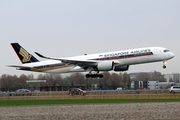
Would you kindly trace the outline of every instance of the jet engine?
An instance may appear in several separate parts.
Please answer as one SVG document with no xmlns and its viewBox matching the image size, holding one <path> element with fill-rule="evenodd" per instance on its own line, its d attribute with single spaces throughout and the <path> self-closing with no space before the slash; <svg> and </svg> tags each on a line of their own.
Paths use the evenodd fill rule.
<svg viewBox="0 0 180 120">
<path fill-rule="evenodd" d="M 108 71 L 113 70 L 114 66 L 114 61 L 103 61 L 99 63 L 98 63 L 97 67 L 98 71 Z"/>
<path fill-rule="evenodd" d="M 125 71 L 129 69 L 129 65 L 126 65 L 122 66 L 115 66 L 114 71 Z"/>
</svg>

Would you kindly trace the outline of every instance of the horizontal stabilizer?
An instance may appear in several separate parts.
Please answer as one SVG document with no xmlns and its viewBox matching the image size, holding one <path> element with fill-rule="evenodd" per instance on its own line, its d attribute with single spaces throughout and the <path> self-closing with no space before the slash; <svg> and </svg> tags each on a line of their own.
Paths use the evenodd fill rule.
<svg viewBox="0 0 180 120">
<path fill-rule="evenodd" d="M 8 67 L 14 67 L 18 69 L 19 70 L 30 70 L 31 68 L 32 67 L 25 66 L 13 65 L 8 65 Z"/>
</svg>

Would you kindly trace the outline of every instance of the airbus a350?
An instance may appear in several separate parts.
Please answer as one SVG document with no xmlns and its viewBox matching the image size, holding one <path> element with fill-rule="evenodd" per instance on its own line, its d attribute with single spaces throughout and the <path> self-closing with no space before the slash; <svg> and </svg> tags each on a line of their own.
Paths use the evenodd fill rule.
<svg viewBox="0 0 180 120">
<path fill-rule="evenodd" d="M 87 78 L 92 77 L 97 77 L 101 78 L 104 76 L 99 72 L 102 71 L 126 71 L 128 70 L 130 65 L 149 63 L 162 61 L 163 63 L 163 68 L 166 68 L 166 64 L 167 60 L 172 59 L 175 55 L 167 49 L 162 47 L 148 47 L 142 48 L 117 51 L 102 53 L 93 54 L 71 57 L 63 58 L 47 57 L 39 53 L 35 52 L 40 58 L 50 59 L 45 61 L 40 61 L 33 56 L 33 55 L 28 52 L 21 46 L 17 43 L 11 43 L 11 45 L 19 58 L 22 64 L 23 65 L 9 65 L 10 67 L 14 67 L 18 69 L 18 70 L 22 70 L 39 72 L 52 73 L 59 73 L 80 72 L 89 72 L 86 76 Z"/>
</svg>

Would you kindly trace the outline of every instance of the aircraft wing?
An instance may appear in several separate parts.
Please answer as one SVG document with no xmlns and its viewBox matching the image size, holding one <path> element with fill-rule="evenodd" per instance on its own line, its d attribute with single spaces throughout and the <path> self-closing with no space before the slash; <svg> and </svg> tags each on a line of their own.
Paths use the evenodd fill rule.
<svg viewBox="0 0 180 120">
<path fill-rule="evenodd" d="M 68 64 L 66 65 L 72 64 L 77 65 L 82 67 L 89 66 L 93 66 L 97 65 L 98 61 L 92 60 L 77 60 L 69 59 L 59 58 L 47 57 L 40 54 L 36 52 L 35 52 L 38 56 L 44 58 L 54 60 L 58 60 L 62 62 Z"/>
</svg>

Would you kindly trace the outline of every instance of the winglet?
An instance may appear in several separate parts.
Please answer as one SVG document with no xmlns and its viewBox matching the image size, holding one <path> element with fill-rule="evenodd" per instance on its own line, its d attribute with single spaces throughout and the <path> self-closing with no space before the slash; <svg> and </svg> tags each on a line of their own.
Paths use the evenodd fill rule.
<svg viewBox="0 0 180 120">
<path fill-rule="evenodd" d="M 35 54 L 36 54 L 40 57 L 48 59 L 50 59 L 50 57 L 46 57 L 42 55 L 39 53 L 35 52 Z"/>
<path fill-rule="evenodd" d="M 36 54 L 40 57 L 45 58 L 44 56 L 36 52 L 34 53 Z"/>
</svg>

